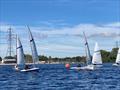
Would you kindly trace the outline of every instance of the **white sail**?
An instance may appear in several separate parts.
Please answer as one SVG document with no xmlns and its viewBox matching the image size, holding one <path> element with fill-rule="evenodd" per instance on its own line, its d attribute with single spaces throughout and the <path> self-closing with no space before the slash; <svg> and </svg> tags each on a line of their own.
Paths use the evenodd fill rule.
<svg viewBox="0 0 120 90">
<path fill-rule="evenodd" d="M 92 63 L 93 64 L 102 64 L 102 60 L 101 53 L 97 42 L 95 45 L 95 47 L 93 56 Z"/>
<path fill-rule="evenodd" d="M 116 63 L 119 63 L 120 65 L 120 47 L 117 54 Z"/>
<path fill-rule="evenodd" d="M 34 39 L 31 32 L 29 27 L 28 26 L 29 31 L 29 35 L 30 43 L 32 54 L 33 62 L 34 64 L 38 62 L 39 60 L 37 51 Z"/>
<path fill-rule="evenodd" d="M 21 42 L 19 38 L 17 36 L 17 64 L 20 65 L 25 65 L 25 60 L 23 48 Z"/>
</svg>

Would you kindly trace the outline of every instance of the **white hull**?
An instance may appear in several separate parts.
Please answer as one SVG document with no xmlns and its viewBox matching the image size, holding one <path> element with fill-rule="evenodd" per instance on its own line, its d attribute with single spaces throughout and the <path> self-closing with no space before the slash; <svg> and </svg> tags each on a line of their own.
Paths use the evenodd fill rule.
<svg viewBox="0 0 120 90">
<path fill-rule="evenodd" d="M 114 63 L 113 66 L 120 66 L 120 64 Z"/>
<path fill-rule="evenodd" d="M 77 67 L 72 67 L 69 69 L 76 70 L 94 70 L 94 65 L 87 65 L 89 66 Z"/>
<path fill-rule="evenodd" d="M 72 67 L 69 69 L 76 70 L 94 70 L 99 68 L 103 66 L 101 65 L 86 65 L 88 66 L 78 67 Z"/>
<path fill-rule="evenodd" d="M 32 69 L 27 69 L 19 70 L 22 72 L 26 72 L 37 71 L 40 69 L 38 68 L 30 68 Z"/>
<path fill-rule="evenodd" d="M 82 68 L 80 67 L 72 67 L 69 69 L 76 70 L 80 70 Z"/>
<path fill-rule="evenodd" d="M 81 67 L 81 69 L 86 70 L 94 70 L 95 69 L 94 65 L 88 65 L 84 67 Z"/>
</svg>

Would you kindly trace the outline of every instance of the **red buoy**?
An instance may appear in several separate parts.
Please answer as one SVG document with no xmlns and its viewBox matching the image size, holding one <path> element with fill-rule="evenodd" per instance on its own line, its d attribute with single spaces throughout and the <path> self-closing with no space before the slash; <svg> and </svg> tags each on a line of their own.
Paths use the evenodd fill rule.
<svg viewBox="0 0 120 90">
<path fill-rule="evenodd" d="M 68 70 L 70 68 L 70 64 L 66 64 L 65 66 Z"/>
</svg>

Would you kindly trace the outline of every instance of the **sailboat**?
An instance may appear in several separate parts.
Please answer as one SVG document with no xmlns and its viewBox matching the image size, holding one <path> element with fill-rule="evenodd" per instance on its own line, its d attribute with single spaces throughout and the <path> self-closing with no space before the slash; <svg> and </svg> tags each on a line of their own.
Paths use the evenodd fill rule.
<svg viewBox="0 0 120 90">
<path fill-rule="evenodd" d="M 19 38 L 17 36 L 17 49 L 16 47 L 17 51 L 17 66 L 15 66 L 15 68 L 17 71 L 26 72 L 33 71 L 37 71 L 40 69 L 35 66 L 35 62 L 38 61 L 38 56 L 35 43 L 31 33 L 29 29 L 30 40 L 30 44 L 32 51 L 33 64 L 31 65 L 34 67 L 30 68 L 29 68 L 26 64 L 25 66 L 25 60 L 23 48 L 21 42 Z M 26 69 L 26 66 L 28 67 Z"/>
<path fill-rule="evenodd" d="M 92 61 L 91 58 L 90 50 L 89 47 L 88 43 L 87 38 L 84 32 L 83 33 L 85 40 L 85 46 L 86 58 L 87 65 L 90 65 Z"/>
<path fill-rule="evenodd" d="M 102 66 L 102 59 L 100 50 L 97 42 L 96 42 L 93 55 L 92 61 L 93 62 L 85 67 L 81 68 L 82 69 L 92 70 L 97 69 Z"/>
<path fill-rule="evenodd" d="M 35 65 L 38 64 L 39 60 L 37 51 L 35 42 L 29 27 L 27 26 L 28 27 L 29 39 L 30 44 L 31 48 L 32 55 L 33 65 L 33 69 L 35 70 L 39 70 L 39 68 Z"/>
<path fill-rule="evenodd" d="M 17 66 L 16 64 L 15 69 L 18 71 L 25 72 L 32 71 L 36 71 L 40 69 L 38 68 L 34 68 L 36 67 L 30 68 L 25 64 L 25 59 L 24 54 L 23 47 L 19 38 L 18 36 L 17 38 L 17 49 L 16 47 L 17 51 Z M 27 66 L 27 68 L 25 67 Z"/>
<path fill-rule="evenodd" d="M 97 42 L 95 45 L 95 47 L 94 52 L 92 60 L 92 63 L 82 67 L 77 67 L 75 68 L 75 67 L 71 69 L 75 69 L 81 70 L 79 69 L 86 70 L 93 70 L 98 68 L 102 66 L 102 60 L 101 53 Z"/>
<path fill-rule="evenodd" d="M 84 32 L 83 33 L 85 40 L 85 46 L 86 58 L 86 65 L 82 67 L 71 67 L 71 69 L 86 69 L 91 63 L 92 62 L 91 57 L 90 51 L 88 43 L 87 38 Z"/>
<path fill-rule="evenodd" d="M 116 62 L 112 65 L 116 66 L 120 66 L 120 48 L 119 48 L 116 59 Z"/>
<path fill-rule="evenodd" d="M 94 52 L 92 62 L 92 64 L 98 66 L 102 66 L 102 61 L 101 52 L 97 42 L 96 41 Z"/>
<path fill-rule="evenodd" d="M 17 48 L 16 46 L 17 51 L 16 49 L 17 53 L 16 51 L 17 57 L 17 65 L 15 67 L 16 70 L 18 71 L 25 68 L 25 59 L 24 54 L 23 47 L 19 38 L 18 36 L 17 38 Z"/>
</svg>

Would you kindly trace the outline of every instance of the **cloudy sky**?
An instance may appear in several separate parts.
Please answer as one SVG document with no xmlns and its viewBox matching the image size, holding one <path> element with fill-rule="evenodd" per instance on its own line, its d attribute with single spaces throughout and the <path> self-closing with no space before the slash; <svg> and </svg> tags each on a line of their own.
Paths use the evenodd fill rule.
<svg viewBox="0 0 120 90">
<path fill-rule="evenodd" d="M 85 55 L 83 31 L 86 33 L 88 40 L 91 52 L 92 54 L 93 52 L 95 42 L 99 42 L 98 43 L 101 49 L 110 50 L 114 47 L 115 47 L 115 42 L 120 40 L 120 0 L 0 0 L 0 56 L 3 56 L 2 57 L 6 55 L 7 48 L 6 39 L 7 33 L 6 33 L 9 27 L 11 27 L 13 31 L 13 33 L 17 33 L 19 36 L 23 45 L 24 51 L 26 53 L 27 53 L 31 54 L 28 35 L 28 31 L 26 25 L 29 25 L 34 36 L 39 55 L 44 55 L 58 57 L 72 56 L 76 56 Z M 14 42 L 13 45 L 15 45 Z"/>
</svg>

